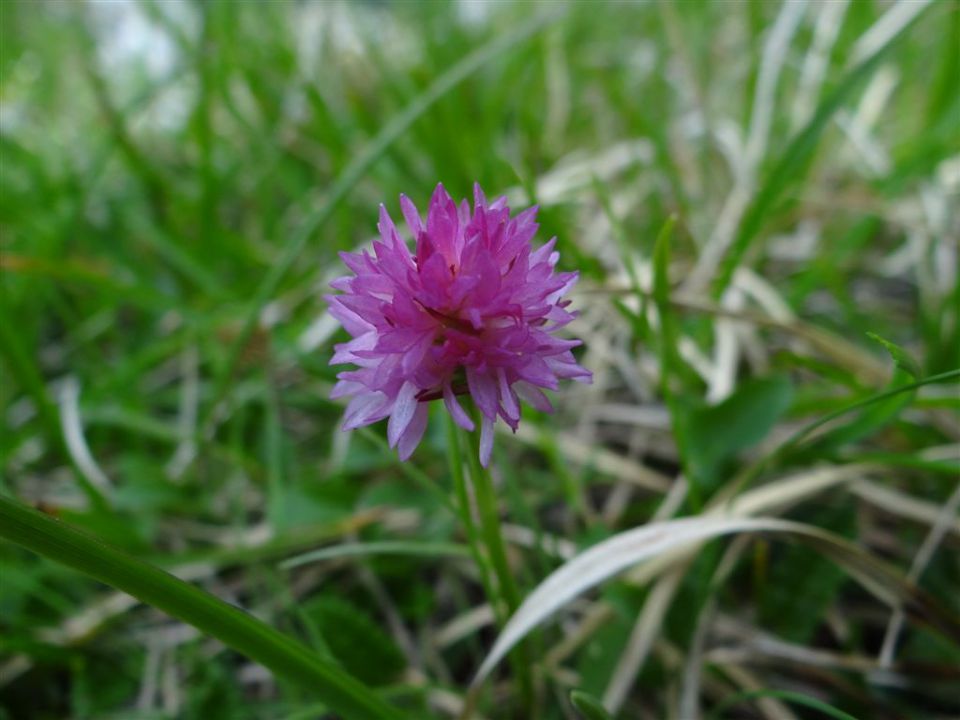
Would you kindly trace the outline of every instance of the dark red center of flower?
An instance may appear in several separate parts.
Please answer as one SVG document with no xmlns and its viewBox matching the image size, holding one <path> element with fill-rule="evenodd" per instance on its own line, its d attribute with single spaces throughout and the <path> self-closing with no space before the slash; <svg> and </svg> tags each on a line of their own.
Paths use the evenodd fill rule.
<svg viewBox="0 0 960 720">
<path fill-rule="evenodd" d="M 462 333 L 476 336 L 480 334 L 470 323 L 457 317 L 446 314 L 427 306 L 420 301 L 415 299 L 415 302 L 428 314 L 446 328 L 450 328 Z"/>
</svg>

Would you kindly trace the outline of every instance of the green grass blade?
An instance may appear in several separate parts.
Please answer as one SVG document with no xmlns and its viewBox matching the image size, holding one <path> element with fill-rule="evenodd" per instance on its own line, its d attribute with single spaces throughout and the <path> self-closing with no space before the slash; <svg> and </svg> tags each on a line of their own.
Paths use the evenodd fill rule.
<svg viewBox="0 0 960 720">
<path fill-rule="evenodd" d="M 818 429 L 831 422 L 850 413 L 873 406 L 904 393 L 911 392 L 926 385 L 951 382 L 960 378 L 960 369 L 950 371 L 932 376 L 876 394 L 833 411 L 806 425 L 798 430 L 773 452 L 747 468 L 736 478 L 732 481 L 732 494 L 737 495 L 758 478 L 767 467 L 798 449 L 805 440 Z"/>
<path fill-rule="evenodd" d="M 779 699 L 818 710 L 823 714 L 836 720 L 857 720 L 857 718 L 830 705 L 814 698 L 793 691 L 759 690 L 739 693 L 727 699 L 718 705 L 712 713 L 708 716 L 708 720 L 719 720 L 723 715 L 725 711 L 744 701 L 766 697 Z"/>
<path fill-rule="evenodd" d="M 299 643 L 279 633 L 255 618 L 208 593 L 89 535 L 5 497 L 0 497 L 0 537 L 97 579 L 177 618 L 216 638 L 279 675 L 316 692 L 317 696 L 346 717 L 374 720 L 398 720 L 404 716 L 385 702 L 373 691 L 336 666 L 321 659 Z"/>
<path fill-rule="evenodd" d="M 570 695 L 571 702 L 585 720 L 613 720 L 612 716 L 610 715 L 599 701 L 591 695 L 579 690 L 573 690 Z"/>
<path fill-rule="evenodd" d="M 286 569 L 317 562 L 348 557 L 367 557 L 377 555 L 394 555 L 431 558 L 436 557 L 468 557 L 470 553 L 469 549 L 462 545 L 450 543 L 437 543 L 413 541 L 380 541 L 382 542 L 348 543 L 336 545 L 295 556 L 283 562 L 279 567 Z"/>
<path fill-rule="evenodd" d="M 6 359 L 9 374 L 18 382 L 23 390 L 30 395 L 36 407 L 38 416 L 42 421 L 51 437 L 56 438 L 59 444 L 60 428 L 56 409 L 48 393 L 43 377 L 21 341 L 24 337 L 15 330 L 15 321 L 4 312 L 0 320 L 0 356 Z"/>
<path fill-rule="evenodd" d="M 855 411 L 868 407 L 903 393 L 913 391 L 925 385 L 950 382 L 960 378 L 960 369 L 956 369 L 907 384 L 876 394 L 827 414 L 819 419 L 801 429 L 788 439 L 780 449 L 777 454 L 783 454 L 794 448 L 811 435 L 814 431 L 833 420 Z"/>
<path fill-rule="evenodd" d="M 798 133 L 769 174 L 744 217 L 734 241 L 722 264 L 714 286 L 714 296 L 719 297 L 728 285 L 751 244 L 757 237 L 763 225 L 786 189 L 802 178 L 822 134 L 836 111 L 840 109 L 849 96 L 871 76 L 886 56 L 888 51 L 904 33 L 900 32 L 889 39 L 886 44 L 848 71 L 831 94 L 826 97 L 806 126 Z"/>
<path fill-rule="evenodd" d="M 672 382 L 682 377 L 684 365 L 678 350 L 679 335 L 670 298 L 670 280 L 669 275 L 670 245 L 677 220 L 676 216 L 670 216 L 662 228 L 656 240 L 653 253 L 653 296 L 660 324 L 660 392 L 669 411 L 673 431 L 684 472 L 689 484 L 689 498 L 692 509 L 697 512 L 703 503 L 703 489 L 700 484 L 700 479 L 689 467 L 690 439 L 688 429 L 689 409 L 675 391 Z"/>
</svg>

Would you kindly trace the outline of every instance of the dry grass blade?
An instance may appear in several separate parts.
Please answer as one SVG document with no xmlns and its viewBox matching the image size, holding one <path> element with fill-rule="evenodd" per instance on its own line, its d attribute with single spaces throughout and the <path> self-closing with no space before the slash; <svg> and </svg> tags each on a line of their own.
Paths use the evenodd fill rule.
<svg viewBox="0 0 960 720">
<path fill-rule="evenodd" d="M 960 620 L 936 607 L 905 579 L 864 551 L 844 539 L 810 525 L 773 518 L 692 517 L 648 525 L 616 535 L 590 548 L 552 573 L 528 596 L 504 628 L 476 675 L 474 685 L 482 683 L 501 659 L 527 634 L 570 601 L 630 567 L 674 551 L 685 549 L 721 536 L 745 533 L 771 533 L 802 541 L 828 556 L 877 597 L 893 607 L 903 607 L 904 611 L 937 627 L 952 636 L 960 637 Z"/>
<path fill-rule="evenodd" d="M 63 382 L 59 395 L 59 400 L 61 415 L 61 425 L 67 448 L 76 465 L 90 483 L 101 492 L 109 492 L 112 488 L 112 484 L 109 478 L 96 461 L 91 452 L 84 433 L 79 406 L 80 384 L 76 378 L 70 377 Z"/>
<path fill-rule="evenodd" d="M 612 451 L 596 447 L 577 439 L 572 433 L 556 433 L 556 443 L 562 455 L 567 459 L 578 465 L 592 464 L 598 471 L 615 477 L 643 489 L 660 493 L 665 492 L 671 487 L 672 481 L 668 476 Z M 515 435 L 520 441 L 532 445 L 538 442 L 539 438 L 537 431 L 529 426 L 521 425 Z M 500 427 L 500 432 L 509 432 Z"/>
<path fill-rule="evenodd" d="M 861 479 L 850 486 L 851 492 L 866 502 L 892 515 L 917 522 L 926 525 L 933 526 L 941 522 L 944 523 L 944 531 L 960 538 L 960 520 L 948 516 L 943 519 L 943 507 L 884 486 Z"/>
<path fill-rule="evenodd" d="M 603 705 L 612 712 L 619 711 L 626 699 L 637 674 L 660 632 L 663 621 L 683 577 L 686 566 L 681 566 L 664 576 L 653 588 L 633 628 L 625 650 L 611 678 L 603 697 Z"/>
<path fill-rule="evenodd" d="M 960 484 L 958 484 L 947 501 L 916 556 L 907 577 L 913 582 L 917 582 L 947 533 L 951 525 L 957 525 L 952 520 L 960 505 Z M 880 654 L 879 662 L 883 667 L 888 668 L 892 665 L 897 642 L 904 620 L 903 610 L 896 609 L 887 627 Z"/>
<path fill-rule="evenodd" d="M 766 513 L 779 512 L 840 484 L 851 482 L 863 477 L 864 473 L 874 467 L 866 464 L 849 464 L 841 466 L 826 467 L 793 475 L 770 482 L 731 499 L 727 491 L 721 492 L 716 501 L 706 513 L 710 517 L 744 517 Z M 688 546 L 669 551 L 634 568 L 627 576 L 629 582 L 639 586 L 647 583 L 669 569 L 688 561 L 697 546 Z M 557 665 L 573 652 L 590 634 L 594 629 L 608 620 L 612 613 L 610 606 L 601 604 L 581 622 L 580 630 L 567 637 L 548 656 L 548 665 Z M 655 520 L 667 520 L 669 515 L 658 512 Z M 671 502 L 668 497 L 664 506 Z M 677 484 L 671 492 L 676 492 Z"/>
</svg>

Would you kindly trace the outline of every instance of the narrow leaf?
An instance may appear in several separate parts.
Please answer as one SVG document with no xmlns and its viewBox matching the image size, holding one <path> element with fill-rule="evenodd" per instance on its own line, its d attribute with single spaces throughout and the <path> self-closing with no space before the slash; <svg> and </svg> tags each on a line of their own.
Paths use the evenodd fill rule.
<svg viewBox="0 0 960 720">
<path fill-rule="evenodd" d="M 908 608 L 916 615 L 917 611 L 949 634 L 960 637 L 960 620 L 934 607 L 908 582 L 867 553 L 840 537 L 810 525 L 772 518 L 689 517 L 671 521 L 651 524 L 616 535 L 588 549 L 552 573 L 528 596 L 508 622 L 475 677 L 474 684 L 480 684 L 513 646 L 554 613 L 580 595 L 634 565 L 680 551 L 688 551 L 711 539 L 732 534 L 764 532 L 782 535 L 808 543 L 840 565 L 874 595 L 891 606 L 899 607 L 902 600 L 909 600 Z"/>
<path fill-rule="evenodd" d="M 0 537 L 97 579 L 177 618 L 214 637 L 260 664 L 310 690 L 345 717 L 373 720 L 398 720 L 404 716 L 386 703 L 373 691 L 336 666 L 322 659 L 300 644 L 239 609 L 198 588 L 68 525 L 0 495 Z"/>
<path fill-rule="evenodd" d="M 588 694 L 579 690 L 573 690 L 570 695 L 571 702 L 585 720 L 613 720 L 613 718 L 605 709 L 599 700 Z"/>
<path fill-rule="evenodd" d="M 873 332 L 868 332 L 867 335 L 873 340 L 881 344 L 888 352 L 898 368 L 908 374 L 912 380 L 916 380 L 920 378 L 922 373 L 917 362 L 906 350 Z"/>
</svg>

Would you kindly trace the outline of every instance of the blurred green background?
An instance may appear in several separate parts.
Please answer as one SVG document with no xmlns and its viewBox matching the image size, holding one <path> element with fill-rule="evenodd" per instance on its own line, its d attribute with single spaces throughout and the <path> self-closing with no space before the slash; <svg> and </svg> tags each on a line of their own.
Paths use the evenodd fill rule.
<svg viewBox="0 0 960 720">
<path fill-rule="evenodd" d="M 372 239 L 379 202 L 399 218 L 397 195 L 405 192 L 423 209 L 437 181 L 462 198 L 476 181 L 518 207 L 541 204 L 540 242 L 556 234 L 564 269 L 580 269 L 577 334 L 596 383 L 559 392 L 557 416 L 525 414 L 523 434 L 499 439 L 495 455 L 519 581 L 526 594 L 561 561 L 542 538 L 554 535 L 579 547 L 650 520 L 681 473 L 705 500 L 808 421 L 892 387 L 960 367 L 958 252 L 960 193 L 960 4 L 952 0 L 780 2 L 249 2 L 5 0 L 0 4 L 0 197 L 2 490 L 196 582 L 307 643 L 423 717 L 456 717 L 466 687 L 494 636 L 476 577 L 462 557 L 457 521 L 429 487 L 450 490 L 439 418 L 408 466 L 385 448 L 382 427 L 342 435 L 327 361 L 344 334 L 324 312 L 328 281 L 344 271 L 336 254 Z M 718 600 L 727 624 L 707 641 L 701 706 L 709 708 L 743 690 L 796 689 L 863 718 L 930 718 L 956 715 L 960 644 L 907 625 L 891 683 L 877 681 L 877 659 L 889 614 L 826 560 L 800 547 L 757 543 L 723 588 L 710 587 L 717 551 L 695 563 L 659 628 L 656 649 L 617 702 L 621 718 L 678 718 L 684 658 L 700 652 L 690 631 L 707 597 Z M 77 574 L 0 543 L 0 716 L 11 718 L 324 718 L 308 690 L 283 682 L 198 633 Z M 921 566 L 921 585 L 953 613 L 960 595 L 960 528 L 941 512 L 958 482 L 957 386 L 934 384 L 897 396 L 764 469 L 763 479 L 870 461 L 853 485 L 819 495 L 789 515 L 848 536 L 907 575 L 932 532 L 932 554 Z M 566 694 L 573 687 L 607 699 L 632 629 L 647 589 L 615 581 L 533 638 L 540 718 L 577 718 Z M 420 552 L 329 559 L 290 569 L 281 562 L 325 543 L 392 541 L 420 542 Z M 671 213 L 678 219 L 669 257 L 673 333 L 651 306 L 654 241 Z M 486 717 L 523 717 L 507 668 L 479 705 Z M 816 710 L 743 702 L 724 717 L 814 718 Z M 871 331 L 916 360 L 920 370 L 899 370 Z M 595 629 L 578 622 L 599 606 L 612 610 Z M 583 631 L 575 648 L 556 650 L 576 627 Z"/>
</svg>

